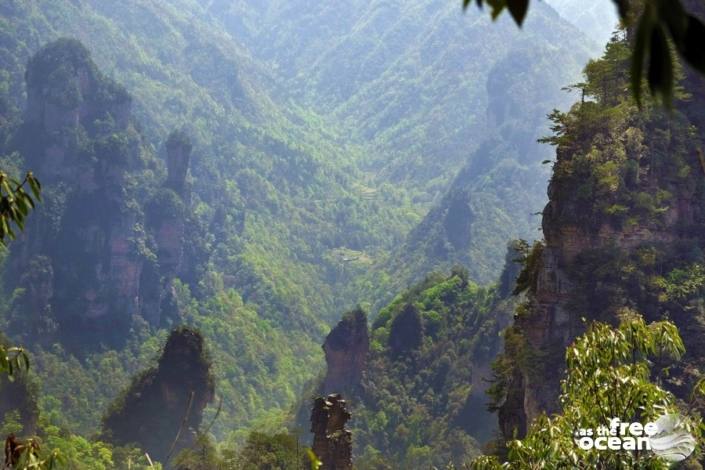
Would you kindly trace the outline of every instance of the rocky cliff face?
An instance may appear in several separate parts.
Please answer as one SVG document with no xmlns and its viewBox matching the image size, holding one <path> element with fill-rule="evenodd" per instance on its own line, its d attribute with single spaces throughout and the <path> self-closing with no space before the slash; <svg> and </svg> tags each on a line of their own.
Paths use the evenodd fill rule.
<svg viewBox="0 0 705 470">
<path fill-rule="evenodd" d="M 125 89 L 101 74 L 91 59 L 88 51 L 77 40 L 61 39 L 46 46 L 31 58 L 26 71 L 27 103 L 25 115 L 25 130 L 34 133 L 33 142 L 21 142 L 33 146 L 25 158 L 36 165 L 36 171 L 48 182 L 54 182 L 62 178 L 71 179 L 80 174 L 79 182 L 84 191 L 95 189 L 100 178 L 120 178 L 129 158 L 136 155 L 123 154 L 120 161 L 103 161 L 103 165 L 96 165 L 88 159 L 84 159 L 79 147 L 82 143 L 79 128 L 89 133 L 103 131 L 108 120 L 113 130 L 126 132 L 130 122 L 131 98 Z"/>
<path fill-rule="evenodd" d="M 151 217 L 155 233 L 155 240 L 158 248 L 159 262 L 162 273 L 168 278 L 172 278 L 177 275 L 182 267 L 185 208 L 190 200 L 190 190 L 188 186 L 187 176 L 192 148 L 191 140 L 184 131 L 173 131 L 166 142 L 167 162 L 167 178 L 164 185 L 165 192 L 171 190 L 176 194 L 167 196 L 162 193 L 162 201 L 154 201 L 157 206 L 151 208 Z M 172 201 L 166 201 L 170 196 Z"/>
<path fill-rule="evenodd" d="M 132 384 L 114 404 L 104 419 L 103 432 L 105 439 L 120 445 L 136 443 L 154 459 L 164 462 L 193 443 L 202 419 L 203 410 L 214 397 L 214 380 L 211 373 L 211 365 L 205 350 L 204 340 L 200 334 L 188 328 L 179 328 L 171 333 L 156 367 L 148 370 L 139 375 Z"/>
<path fill-rule="evenodd" d="M 160 293 L 164 284 L 160 276 L 172 279 L 179 271 L 182 259 L 184 201 L 188 201 L 187 175 L 191 145 L 184 135 L 177 133 L 167 144 L 168 176 L 162 190 L 171 192 L 151 220 L 143 207 L 151 200 L 160 198 L 148 186 L 148 180 L 163 171 L 133 122 L 131 115 L 131 97 L 123 88 L 102 74 L 93 62 L 88 51 L 77 40 L 61 39 L 42 48 L 29 62 L 26 75 L 27 105 L 23 123 L 12 140 L 12 147 L 19 151 L 44 185 L 44 200 L 19 244 L 13 250 L 10 271 L 25 272 L 30 265 L 42 284 L 25 291 L 16 317 L 25 323 L 18 331 L 51 333 L 51 325 L 28 325 L 21 318 L 31 309 L 35 309 L 32 318 L 45 323 L 47 318 L 53 320 L 53 327 L 67 344 L 86 344 L 91 337 L 96 343 L 114 344 L 124 340 L 135 316 L 141 316 L 158 325 L 161 317 Z M 20 288 L 22 280 L 10 279 L 9 285 Z"/>
<path fill-rule="evenodd" d="M 323 393 L 347 392 L 356 388 L 360 385 L 363 373 L 366 369 L 369 350 L 369 335 L 366 314 L 360 308 L 348 313 L 328 335 L 323 346 L 327 366 L 325 378 L 322 385 Z"/>
<path fill-rule="evenodd" d="M 682 290 L 684 284 L 693 280 L 703 260 L 705 212 L 701 203 L 705 194 L 704 170 L 700 156 L 703 131 L 692 132 L 692 116 L 676 110 L 672 115 L 655 106 L 637 110 L 619 84 L 624 83 L 628 54 L 626 41 L 612 42 L 601 64 L 606 78 L 587 68 L 587 89 L 594 94 L 595 101 L 578 104 L 566 115 L 556 117 L 558 134 L 552 141 L 557 147 L 557 157 L 548 191 L 549 201 L 543 212 L 544 243 L 536 245 L 528 256 L 520 281 L 529 293 L 527 302 L 518 313 L 508 335 L 513 341 L 505 349 L 505 357 L 512 366 L 505 373 L 506 388 L 499 404 L 500 425 L 506 439 L 516 430 L 521 434 L 539 413 L 557 411 L 561 375 L 565 362 L 565 349 L 584 328 L 583 319 L 615 322 L 618 311 L 624 307 L 634 308 L 651 321 L 668 316 L 678 325 L 688 350 L 685 361 L 675 366 L 669 386 L 684 391 L 693 380 L 692 371 L 702 364 L 701 350 L 704 311 L 698 297 L 702 292 L 700 283 Z M 614 88 L 603 81 L 597 87 L 595 82 L 613 78 Z"/>
<path fill-rule="evenodd" d="M 130 122 L 131 99 L 125 90 L 99 72 L 86 49 L 76 40 L 62 39 L 45 46 L 29 61 L 26 77 L 28 99 L 24 123 L 15 137 L 15 145 L 44 184 L 46 205 L 42 207 L 25 236 L 25 244 L 16 251 L 13 263 L 21 272 L 30 262 L 43 264 L 44 283 L 53 287 L 34 293 L 38 303 L 47 304 L 55 317 L 62 335 L 69 337 L 80 335 L 111 341 L 126 332 L 132 316 L 139 313 L 139 280 L 146 253 L 141 249 L 145 244 L 145 235 L 141 229 L 141 213 L 134 195 L 125 191 L 131 174 L 145 165 L 141 138 Z"/>
<path fill-rule="evenodd" d="M 352 470 L 352 434 L 345 426 L 351 415 L 347 410 L 345 401 L 340 394 L 333 394 L 315 399 L 311 415 L 311 431 L 314 435 L 312 449 L 318 459 L 322 462 L 321 470 Z"/>
<path fill-rule="evenodd" d="M 188 215 L 187 208 L 190 204 L 190 189 L 187 177 L 192 148 L 191 139 L 184 131 L 173 131 L 166 141 L 167 177 L 164 183 L 147 203 L 145 210 L 148 231 L 153 235 L 157 256 L 146 268 L 143 274 L 141 297 L 144 315 L 152 325 L 168 325 L 178 321 L 180 314 L 175 298 L 172 280 L 183 275 L 188 270 L 187 261 L 184 251 L 185 228 Z"/>
</svg>

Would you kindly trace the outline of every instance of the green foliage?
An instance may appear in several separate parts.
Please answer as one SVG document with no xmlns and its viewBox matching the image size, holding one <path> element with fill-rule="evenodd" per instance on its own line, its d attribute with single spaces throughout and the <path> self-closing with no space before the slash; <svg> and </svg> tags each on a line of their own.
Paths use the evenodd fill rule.
<svg viewBox="0 0 705 470">
<path fill-rule="evenodd" d="M 502 12 L 506 8 L 510 13 L 517 25 L 521 26 L 528 10 L 529 4 L 529 0 L 487 0 L 487 2 L 491 7 L 491 14 L 493 19 L 496 19 Z M 463 8 L 467 8 L 474 0 L 463 0 Z M 481 8 L 483 5 L 483 0 L 477 0 L 477 5 Z"/>
<path fill-rule="evenodd" d="M 483 374 L 501 345 L 500 332 L 508 323 L 515 301 L 498 297 L 496 288 L 481 288 L 468 280 L 466 271 L 457 269 L 448 276 L 434 275 L 404 292 L 380 312 L 373 325 L 367 371 L 360 391 L 350 398 L 353 408 L 352 433 L 359 468 L 411 468 L 444 465 L 450 461 L 459 464 L 478 453 L 478 440 L 488 439 L 495 425 L 493 416 L 485 410 Z"/>
<path fill-rule="evenodd" d="M 290 404 L 294 403 L 316 364 L 321 364 L 320 347 L 306 341 L 303 332 L 293 331 L 285 333 L 276 327 L 274 321 L 263 318 L 256 306 L 246 303 L 238 293 L 232 289 L 217 287 L 210 299 L 200 302 L 193 298 L 183 284 L 177 283 L 178 303 L 184 314 L 184 320 L 200 330 L 209 344 L 219 346 L 212 349 L 214 372 L 218 394 L 224 401 L 220 416 L 215 422 L 213 430 L 216 435 L 223 436 L 229 435 L 229 440 L 242 443 L 247 435 L 245 430 L 249 427 L 264 431 L 273 432 L 290 419 Z M 212 416 L 216 409 L 210 408 L 206 416 Z M 231 423 L 241 423 L 238 427 Z"/>
<path fill-rule="evenodd" d="M 22 181 L 15 179 L 4 172 L 0 170 L 0 248 L 5 248 L 7 239 L 14 239 L 16 236 L 15 229 L 23 230 L 25 225 L 25 220 L 30 211 L 35 208 L 35 201 L 40 199 L 41 186 L 38 180 L 34 176 L 32 172 L 27 173 Z M 0 357 L 5 357 L 7 354 L 0 354 Z M 27 189 L 28 187 L 30 191 L 28 194 Z"/>
<path fill-rule="evenodd" d="M 273 469 L 282 470 L 297 470 L 305 468 L 305 463 L 308 459 L 306 449 L 300 445 L 297 438 L 291 434 L 281 433 L 270 435 L 254 432 L 249 435 L 245 444 L 238 457 L 238 468 L 245 470 Z"/>
<path fill-rule="evenodd" d="M 676 110 L 668 114 L 646 102 L 638 112 L 633 99 L 625 90 L 628 61 L 626 38 L 615 37 L 607 47 L 602 59 L 590 62 L 585 70 L 587 81 L 581 85 L 587 97 L 594 98 L 577 104 L 567 113 L 555 112 L 551 115 L 553 135 L 543 140 L 557 146 L 558 159 L 551 181 L 551 196 L 565 209 L 546 211 L 544 220 L 554 223 L 574 224 L 589 230 L 607 219 L 615 229 L 627 229 L 636 225 L 663 226 L 674 209 L 675 202 L 682 191 L 700 190 L 699 164 L 691 149 L 701 146 L 699 138 L 689 130 L 689 119 L 696 117 Z M 656 190 L 647 189 L 648 183 L 657 179 L 665 183 Z"/>
<path fill-rule="evenodd" d="M 186 209 L 181 199 L 173 190 L 166 188 L 160 188 L 148 203 L 145 209 L 146 214 L 150 222 L 157 225 L 165 221 L 181 220 L 186 217 Z"/>
<path fill-rule="evenodd" d="M 205 436 L 200 435 L 192 448 L 181 450 L 172 460 L 171 467 L 177 470 L 217 470 L 229 468 L 234 468 L 231 466 L 226 466 L 226 462 L 223 461 L 218 454 L 212 442 Z"/>
<path fill-rule="evenodd" d="M 503 465 L 515 468 L 669 468 L 669 464 L 656 455 L 625 450 L 602 452 L 596 449 L 584 450 L 575 443 L 575 431 L 581 429 L 595 429 L 616 416 L 627 422 L 654 422 L 660 415 L 679 411 L 674 396 L 652 381 L 651 359 L 662 357 L 678 360 L 684 352 L 684 345 L 673 322 L 663 321 L 647 324 L 641 316 L 625 309 L 619 326 L 615 328 L 603 323 L 595 322 L 566 351 L 567 372 L 562 384 L 561 413 L 551 417 L 542 415 L 533 422 L 526 438 L 508 442 L 508 462 Z M 473 468 L 480 469 L 504 468 L 496 457 L 482 457 L 473 462 Z M 688 416 L 689 429 L 699 437 L 699 417 Z"/>
<path fill-rule="evenodd" d="M 659 298 L 662 301 L 672 301 L 685 300 L 701 293 L 705 285 L 705 269 L 702 264 L 697 263 L 681 268 L 675 268 L 664 277 L 658 277 L 653 280 L 654 285 L 661 289 L 663 293 Z"/>
<path fill-rule="evenodd" d="M 13 410 L 12 412 L 6 413 L 0 426 L 0 436 L 7 436 L 11 434 L 16 435 L 20 433 L 23 429 L 23 425 L 20 421 L 21 418 L 18 410 Z"/>
<path fill-rule="evenodd" d="M 517 278 L 513 293 L 516 295 L 528 290 L 532 292 L 535 292 L 541 267 L 542 258 L 545 246 L 543 242 L 537 241 L 531 247 L 525 242 L 518 246 L 518 261 L 522 264 L 522 269 Z"/>
<path fill-rule="evenodd" d="M 312 453 L 310 449 L 299 444 L 299 439 L 296 435 L 280 431 L 273 434 L 267 434 L 259 432 L 253 432 L 249 434 L 243 446 L 238 450 L 222 447 L 218 449 L 208 437 L 200 435 L 195 444 L 191 448 L 183 450 L 171 461 L 171 468 L 178 470 L 300 470 L 310 467 L 312 470 L 318 468 L 320 464 Z"/>
</svg>

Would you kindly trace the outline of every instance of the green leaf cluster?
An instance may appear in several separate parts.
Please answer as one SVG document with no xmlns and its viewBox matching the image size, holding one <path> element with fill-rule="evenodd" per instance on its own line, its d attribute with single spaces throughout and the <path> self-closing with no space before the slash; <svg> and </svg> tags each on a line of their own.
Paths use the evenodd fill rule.
<svg viewBox="0 0 705 470">
<path fill-rule="evenodd" d="M 561 386 L 561 411 L 553 416 L 540 415 L 532 424 L 525 438 L 508 441 L 506 462 L 502 464 L 498 457 L 486 456 L 473 460 L 472 469 L 526 468 L 574 468 L 578 469 L 615 468 L 668 469 L 671 464 L 652 453 L 624 450 L 606 452 L 595 449 L 583 450 L 574 442 L 579 429 L 595 429 L 610 422 L 614 416 L 625 422 L 651 423 L 664 414 L 679 412 L 686 417 L 688 430 L 695 434 L 701 446 L 701 424 L 699 416 L 679 404 L 673 395 L 660 385 L 661 372 L 652 370 L 654 361 L 661 357 L 676 361 L 686 352 L 676 325 L 665 320 L 647 324 L 641 316 L 633 311 L 625 310 L 621 313 L 621 323 L 616 327 L 598 322 L 591 323 L 587 329 L 566 351 L 566 374 Z"/>
</svg>

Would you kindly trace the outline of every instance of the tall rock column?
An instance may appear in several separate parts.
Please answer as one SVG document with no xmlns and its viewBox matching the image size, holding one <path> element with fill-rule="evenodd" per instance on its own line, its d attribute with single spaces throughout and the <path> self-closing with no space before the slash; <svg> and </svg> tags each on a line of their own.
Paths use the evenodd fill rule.
<svg viewBox="0 0 705 470">
<path fill-rule="evenodd" d="M 128 188 L 130 175 L 141 171 L 149 157 L 140 134 L 133 124 L 130 114 L 132 99 L 125 89 L 100 72 L 86 48 L 77 40 L 61 39 L 46 45 L 30 59 L 26 70 L 27 106 L 23 122 L 11 143 L 44 185 L 44 200 L 23 235 L 22 243 L 11 255 L 11 272 L 23 270 L 35 260 L 44 260 L 48 296 L 41 295 L 29 303 L 46 306 L 58 326 L 57 331 L 65 346 L 80 348 L 93 344 L 119 344 L 125 339 L 134 316 L 139 315 L 140 278 L 144 261 L 150 254 L 144 247 L 140 202 Z M 25 312 L 19 310 L 15 315 L 20 318 Z"/>
<path fill-rule="evenodd" d="M 323 384 L 323 393 L 347 392 L 355 388 L 359 385 L 366 367 L 369 350 L 369 335 L 366 314 L 359 308 L 344 315 L 343 319 L 331 331 L 327 337 L 323 346 L 327 365 L 327 372 Z"/>
<path fill-rule="evenodd" d="M 314 435 L 312 450 L 322 463 L 321 470 L 352 470 L 352 433 L 344 427 L 351 415 L 346 408 L 346 403 L 339 394 L 332 394 L 325 398 L 321 397 L 315 399 L 311 417 L 311 431 Z"/>
<path fill-rule="evenodd" d="M 179 130 L 171 132 L 166 143 L 168 176 L 165 186 L 173 190 L 183 198 L 187 194 L 186 182 L 186 178 L 190 162 L 192 148 L 192 144 L 191 140 L 185 131 Z"/>
<path fill-rule="evenodd" d="M 118 445 L 136 443 L 153 458 L 165 462 L 181 450 L 194 444 L 205 407 L 213 400 L 215 386 L 209 357 L 206 353 L 204 339 L 197 331 L 183 327 L 173 331 L 169 337 L 156 367 L 150 369 L 137 376 L 127 391 L 120 396 L 111 407 L 103 421 L 103 438 Z"/>
<path fill-rule="evenodd" d="M 702 203 L 705 193 L 701 147 L 703 131 L 700 120 L 693 116 L 693 105 L 702 110 L 703 96 L 695 93 L 688 103 L 676 100 L 673 111 L 664 111 L 660 106 L 624 108 L 630 99 L 628 81 L 622 72 L 628 69 L 628 54 L 615 55 L 615 50 L 629 51 L 629 41 L 617 38 L 607 46 L 604 58 L 593 63 L 595 73 L 586 70 L 586 83 L 591 99 L 578 103 L 567 113 L 553 115 L 556 134 L 547 140 L 556 146 L 556 160 L 548 190 L 549 200 L 541 216 L 545 242 L 536 245 L 525 257 L 525 267 L 517 283 L 528 294 L 505 338 L 504 364 L 508 365 L 498 386 L 502 391 L 497 402 L 501 429 L 506 440 L 523 435 L 538 415 L 560 412 L 561 381 L 566 369 L 566 349 L 592 320 L 617 324 L 624 307 L 639 312 L 648 322 L 668 318 L 680 329 L 686 352 L 678 363 L 669 364 L 669 377 L 661 383 L 680 399 L 687 400 L 699 371 L 703 369 L 702 339 L 705 335 L 705 315 L 700 288 L 689 287 L 705 261 L 705 213 Z M 697 90 L 687 78 L 681 82 L 686 92 Z M 609 120 L 616 113 L 620 119 Z"/>
<path fill-rule="evenodd" d="M 192 148 L 191 139 L 182 131 L 173 131 L 166 142 L 168 174 L 165 187 L 175 192 L 178 199 L 170 201 L 170 206 L 166 212 L 161 214 L 161 219 L 156 229 L 156 237 L 159 253 L 159 263 L 164 275 L 171 278 L 177 274 L 181 265 L 183 250 L 183 244 L 185 207 L 188 203 L 189 197 L 186 178 L 188 170 Z"/>
<path fill-rule="evenodd" d="M 144 270 L 142 297 L 144 316 L 152 325 L 163 324 L 178 317 L 172 282 L 182 271 L 184 244 L 185 222 L 190 196 L 188 188 L 187 177 L 192 147 L 191 140 L 185 132 L 178 130 L 169 135 L 166 144 L 167 179 L 147 205 L 148 226 L 153 234 L 157 252 L 157 260 Z"/>
</svg>

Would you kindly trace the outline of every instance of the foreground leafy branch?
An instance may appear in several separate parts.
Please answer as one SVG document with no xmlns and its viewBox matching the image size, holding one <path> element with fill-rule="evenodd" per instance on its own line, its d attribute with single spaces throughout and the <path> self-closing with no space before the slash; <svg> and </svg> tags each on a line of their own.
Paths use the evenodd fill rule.
<svg viewBox="0 0 705 470">
<path fill-rule="evenodd" d="M 549 417 L 541 414 L 532 424 L 525 439 L 510 441 L 507 445 L 507 460 L 503 463 L 495 456 L 484 456 L 474 460 L 472 468 L 478 470 L 508 468 L 536 469 L 543 468 L 606 469 L 620 468 L 667 469 L 670 463 L 653 452 L 626 449 L 603 451 L 594 448 L 586 450 L 576 444 L 576 431 L 583 429 L 595 429 L 619 417 L 622 423 L 651 423 L 661 416 L 680 412 L 673 395 L 653 381 L 652 358 L 663 358 L 678 360 L 684 352 L 683 343 L 675 325 L 667 320 L 647 324 L 641 316 L 632 311 L 624 310 L 621 315 L 621 323 L 617 328 L 595 321 L 566 351 L 567 370 L 560 399 L 563 413 Z M 681 412 L 683 425 L 697 442 L 701 441 L 700 420 L 689 408 Z M 695 393 L 701 393 L 705 387 L 699 384 Z"/>
<path fill-rule="evenodd" d="M 27 172 L 21 181 L 9 176 L 6 172 L 0 171 L 0 247 L 6 247 L 7 240 L 16 238 L 16 230 L 24 230 L 26 218 L 35 207 L 35 201 L 39 201 L 41 197 L 41 184 L 32 172 Z M 4 452 L 5 456 L 4 468 L 21 469 L 51 470 L 57 468 L 61 460 L 58 451 L 53 451 L 46 455 L 41 454 L 39 439 L 35 437 L 24 440 L 18 439 L 12 434 L 6 438 Z M 23 348 L 0 344 L 0 374 L 6 374 L 9 380 L 13 380 L 20 371 L 28 371 L 30 367 L 29 357 Z"/>
<path fill-rule="evenodd" d="M 54 450 L 48 456 L 43 457 L 40 452 L 40 444 L 38 438 L 31 438 L 24 441 L 19 441 L 14 435 L 10 435 L 5 442 L 5 468 L 23 470 L 52 470 L 60 468 L 62 460 L 58 451 Z"/>
<path fill-rule="evenodd" d="M 16 239 L 15 229 L 24 230 L 25 220 L 31 210 L 35 209 L 35 200 L 40 200 L 41 187 L 40 183 L 31 172 L 27 172 L 22 181 L 16 180 L 4 172 L 0 171 L 0 247 L 6 246 L 7 239 Z"/>
</svg>

